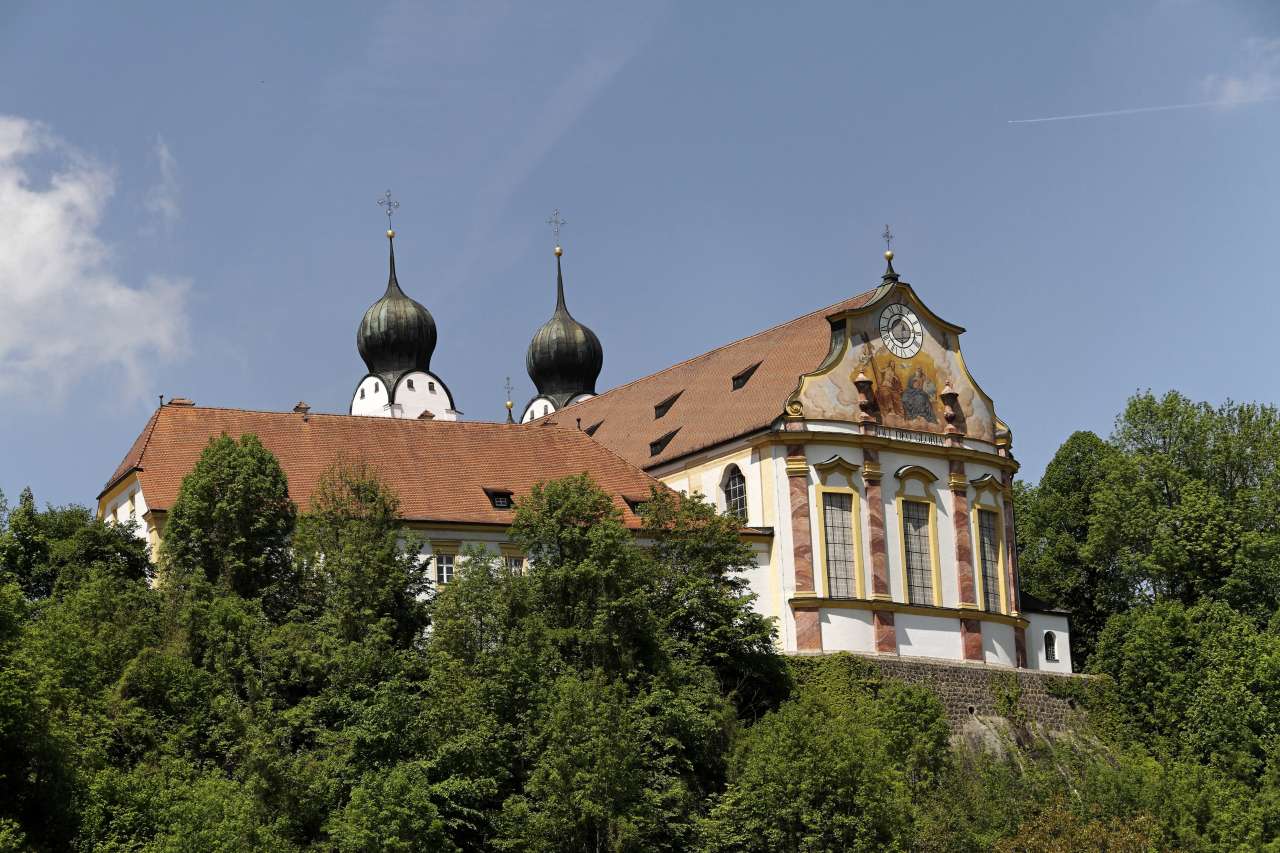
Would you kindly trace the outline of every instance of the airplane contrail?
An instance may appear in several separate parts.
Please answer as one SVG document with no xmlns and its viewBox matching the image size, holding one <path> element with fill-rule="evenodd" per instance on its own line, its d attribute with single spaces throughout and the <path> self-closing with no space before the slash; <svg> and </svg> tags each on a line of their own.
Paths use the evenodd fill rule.
<svg viewBox="0 0 1280 853">
<path fill-rule="evenodd" d="M 1028 124 L 1137 114 L 1142 113 L 1191 109 L 1218 106 L 1234 106 L 1280 99 L 1280 95 L 1273 95 L 1241 100 L 1217 100 L 1168 105 L 1122 109 L 1089 113 L 1014 120 L 1006 122 L 1011 125 Z"/>
</svg>

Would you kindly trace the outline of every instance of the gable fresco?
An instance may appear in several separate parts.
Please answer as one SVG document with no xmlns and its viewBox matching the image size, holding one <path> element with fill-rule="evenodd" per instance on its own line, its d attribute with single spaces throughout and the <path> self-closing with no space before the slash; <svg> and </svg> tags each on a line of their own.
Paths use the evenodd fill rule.
<svg viewBox="0 0 1280 853">
<path fill-rule="evenodd" d="M 957 395 L 956 425 L 968 437 L 994 443 L 995 418 L 992 402 L 970 377 L 958 347 L 958 329 L 944 325 L 904 287 L 897 287 L 867 308 L 833 318 L 832 354 L 820 369 L 803 377 L 789 407 L 793 410 L 797 402 L 805 419 L 858 421 L 860 394 L 854 382 L 860 374 L 871 381 L 871 395 L 879 411 L 872 412 L 881 426 L 942 435 L 946 427 L 942 394 L 948 383 Z"/>
</svg>

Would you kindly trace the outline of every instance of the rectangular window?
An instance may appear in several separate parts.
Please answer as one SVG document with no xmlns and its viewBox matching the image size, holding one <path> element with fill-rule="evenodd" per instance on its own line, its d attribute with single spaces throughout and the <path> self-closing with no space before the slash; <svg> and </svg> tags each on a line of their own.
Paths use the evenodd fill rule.
<svg viewBox="0 0 1280 853">
<path fill-rule="evenodd" d="M 996 512 L 988 510 L 978 510 L 981 566 L 985 608 L 989 611 L 997 612 L 1001 610 L 1000 602 L 998 544 L 998 516 Z"/>
<path fill-rule="evenodd" d="M 856 596 L 856 563 L 854 545 L 852 507 L 852 495 L 844 493 L 823 493 L 823 500 L 825 544 L 829 595 L 836 598 L 852 598 Z"/>
<path fill-rule="evenodd" d="M 921 502 L 907 500 L 902 503 L 904 525 L 903 536 L 908 585 L 908 601 L 912 604 L 930 605 L 934 604 L 932 580 L 932 560 L 929 525 L 930 505 Z"/>
<path fill-rule="evenodd" d="M 513 575 L 519 575 L 524 573 L 524 558 L 519 556 L 505 556 L 505 564 L 508 572 Z"/>
<path fill-rule="evenodd" d="M 449 554 L 435 554 L 436 574 L 437 584 L 443 585 L 449 583 L 453 580 L 454 574 L 455 555 Z"/>
</svg>

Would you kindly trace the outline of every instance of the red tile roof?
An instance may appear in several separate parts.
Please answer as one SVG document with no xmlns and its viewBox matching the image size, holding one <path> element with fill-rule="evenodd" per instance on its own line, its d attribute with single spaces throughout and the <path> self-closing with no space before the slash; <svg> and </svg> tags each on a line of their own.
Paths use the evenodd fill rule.
<svg viewBox="0 0 1280 853">
<path fill-rule="evenodd" d="M 645 498 L 657 482 L 578 430 L 543 424 L 518 425 L 314 414 L 268 412 L 167 405 L 156 410 L 103 491 L 135 469 L 149 510 L 167 511 L 172 507 L 183 478 L 192 470 L 209 440 L 223 434 L 236 437 L 252 432 L 277 457 L 289 481 L 290 497 L 304 510 L 320 478 L 337 460 L 366 461 L 400 497 L 402 517 L 410 521 L 510 524 L 512 511 L 494 509 L 485 489 L 511 491 L 516 499 L 528 494 L 533 484 L 586 471 L 612 497 L 629 527 L 639 527 L 639 520 L 622 498 Z"/>
<path fill-rule="evenodd" d="M 636 466 L 648 468 L 764 428 L 783 414 L 784 405 L 802 375 L 814 371 L 829 351 L 831 335 L 826 316 L 872 303 L 877 288 L 724 346 L 570 406 L 536 421 L 571 426 L 580 421 L 581 429 L 592 431 L 592 437 Z M 756 364 L 760 364 L 741 389 L 733 390 L 733 378 Z M 655 419 L 655 407 L 680 394 L 663 417 Z M 651 444 L 678 430 L 656 454 L 651 452 Z"/>
</svg>

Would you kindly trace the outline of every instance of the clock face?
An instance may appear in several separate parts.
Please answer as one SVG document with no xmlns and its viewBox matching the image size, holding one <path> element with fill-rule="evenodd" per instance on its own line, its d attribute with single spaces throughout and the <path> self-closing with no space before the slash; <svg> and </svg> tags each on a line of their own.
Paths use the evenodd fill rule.
<svg viewBox="0 0 1280 853">
<path fill-rule="evenodd" d="M 883 343 L 897 358 L 911 358 L 921 349 L 924 335 L 923 326 L 913 311 L 905 305 L 899 303 L 887 306 L 880 315 L 879 327 Z"/>
</svg>

